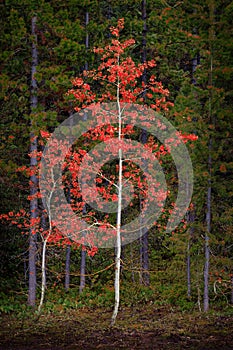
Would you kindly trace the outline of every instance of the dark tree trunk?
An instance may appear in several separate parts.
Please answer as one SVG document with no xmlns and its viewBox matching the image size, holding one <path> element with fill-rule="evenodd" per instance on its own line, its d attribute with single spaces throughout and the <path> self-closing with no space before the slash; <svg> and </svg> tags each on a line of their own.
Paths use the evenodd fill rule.
<svg viewBox="0 0 233 350">
<path fill-rule="evenodd" d="M 231 282 L 231 304 L 233 304 L 233 275 L 232 273 Z"/>
<path fill-rule="evenodd" d="M 209 176 L 208 180 L 207 199 L 206 225 L 205 244 L 205 254 L 204 277 L 204 310 L 206 313 L 209 309 L 209 272 L 210 258 L 209 239 L 209 235 L 211 231 L 211 214 L 212 208 L 211 204 L 212 188 L 212 136 L 210 136 L 209 141 L 208 150 L 209 154 L 208 159 L 208 168 Z M 209 40 L 210 44 L 210 69 L 208 85 L 211 86 L 213 85 L 213 47 L 212 47 L 214 39 L 214 0 L 209 2 L 210 20 Z M 215 123 L 212 110 L 212 91 L 210 91 L 209 102 L 209 123 L 213 124 Z"/>
<path fill-rule="evenodd" d="M 140 237 L 139 240 L 139 249 L 140 263 L 140 267 L 139 282 L 141 284 L 143 284 L 143 248 L 142 250 L 143 242 L 142 237 Z"/>
<path fill-rule="evenodd" d="M 144 285 L 149 286 L 150 282 L 149 271 L 149 263 L 148 246 L 148 232 L 146 232 L 143 237 L 142 241 L 143 241 L 142 251 L 143 261 L 143 284 L 146 284 Z"/>
<path fill-rule="evenodd" d="M 195 210 L 193 209 L 192 208 L 188 214 L 188 218 L 187 219 L 190 225 L 189 238 L 188 236 L 187 253 L 186 263 L 187 281 L 187 296 L 190 300 L 191 296 L 191 263 L 190 250 L 194 233 L 194 229 L 192 225 L 193 225 L 195 218 Z"/>
<path fill-rule="evenodd" d="M 191 296 L 191 267 L 190 250 L 190 238 L 189 236 L 187 247 L 187 258 L 186 262 L 187 276 L 187 296 L 190 300 Z"/>
<path fill-rule="evenodd" d="M 135 282 L 135 278 L 134 267 L 134 263 L 133 248 L 133 244 L 131 241 L 130 246 L 130 262 L 131 260 L 130 266 L 132 271 L 131 275 L 131 279 L 134 284 Z"/>
<path fill-rule="evenodd" d="M 148 232 L 143 222 L 141 223 L 142 227 L 142 236 L 140 240 L 140 261 L 142 269 L 142 273 L 140 277 L 140 282 L 148 286 L 150 284 L 149 273 L 149 267 L 148 246 Z M 146 0 L 142 0 L 142 18 L 143 22 L 142 39 L 142 63 L 145 63 L 147 58 L 147 54 L 146 47 L 147 44 L 146 39 L 147 30 L 146 17 Z M 141 135 L 141 141 L 144 145 L 147 141 L 147 132 L 146 130 L 142 130 Z M 146 84 L 147 79 L 146 70 L 145 70 L 142 77 L 142 81 Z M 143 200 L 141 200 L 140 207 L 144 206 L 143 205 Z M 145 94 L 143 94 L 143 98 L 145 98 Z"/>
<path fill-rule="evenodd" d="M 86 250 L 85 252 L 82 248 L 81 253 L 81 258 L 80 275 L 80 283 L 79 292 L 82 293 L 82 292 L 85 287 L 85 278 L 86 262 Z"/>
<path fill-rule="evenodd" d="M 70 244 L 67 244 L 66 247 L 65 265 L 65 290 L 66 292 L 69 290 L 70 284 L 70 268 L 71 252 L 71 248 Z M 70 205 L 71 201 L 71 194 L 70 190 L 72 186 L 72 185 L 70 182 L 68 189 L 67 201 Z M 74 118 L 70 118 L 70 133 L 73 125 L 73 119 Z M 71 115 L 69 116 L 71 117 Z"/>
<path fill-rule="evenodd" d="M 211 184 L 211 162 L 212 162 L 211 158 L 211 154 L 209 154 L 208 162 L 209 168 L 209 178 L 208 182 L 207 199 L 207 205 L 206 222 L 207 228 L 206 226 L 205 243 L 205 255 L 204 276 L 204 310 L 205 312 L 209 310 L 209 259 L 210 255 L 209 248 L 209 235 L 211 228 L 211 193 L 212 189 Z M 210 139 L 209 148 L 209 152 L 211 152 L 211 141 Z"/>
<path fill-rule="evenodd" d="M 87 27 L 89 23 L 89 13 L 90 12 L 86 11 L 85 19 L 86 33 L 85 43 L 86 53 L 86 55 L 89 48 L 89 35 Z M 86 59 L 85 66 L 85 70 L 88 70 L 88 62 Z"/>
<path fill-rule="evenodd" d="M 147 17 L 146 10 L 146 0 L 142 0 L 142 18 L 143 22 L 142 39 L 142 63 L 145 63 L 147 58 L 147 48 L 146 50 L 147 43 L 146 39 L 147 31 L 147 25 L 146 21 Z M 145 70 L 142 77 L 142 81 L 146 82 L 146 72 Z"/>
<path fill-rule="evenodd" d="M 68 291 L 70 286 L 70 262 L 71 250 L 71 246 L 68 244 L 66 247 L 66 254 L 65 271 L 65 290 Z"/>
<path fill-rule="evenodd" d="M 37 138 L 32 128 L 32 123 L 31 121 L 30 144 L 30 154 L 31 152 L 30 163 L 31 172 L 30 181 L 30 194 L 31 198 L 30 203 L 30 218 L 31 224 L 29 238 L 29 281 L 28 300 L 28 304 L 33 307 L 35 306 L 36 296 L 36 266 L 37 244 L 37 233 L 36 235 L 37 228 L 34 223 L 38 216 L 38 201 L 36 197 L 36 194 L 38 190 L 38 180 L 36 175 L 37 161 Z M 31 78 L 31 110 L 32 118 L 38 105 L 37 94 L 37 83 L 35 77 L 35 75 L 38 63 L 37 40 L 36 31 L 36 22 L 37 18 L 33 16 L 32 21 L 32 55 Z"/>
<path fill-rule="evenodd" d="M 81 252 L 81 256 L 80 275 L 80 283 L 79 292 L 82 293 L 82 292 L 85 287 L 85 283 L 86 277 L 85 279 L 86 263 L 86 251 L 82 249 Z M 85 20 L 86 32 L 85 45 L 86 49 L 86 53 L 87 53 L 89 46 L 89 35 L 87 27 L 89 23 L 89 13 L 90 12 L 86 11 Z M 85 70 L 88 70 L 88 62 L 86 59 L 85 66 Z M 84 204 L 83 213 L 85 214 L 86 212 L 86 208 Z M 84 119 L 86 119 L 86 117 L 84 114 Z"/>
<path fill-rule="evenodd" d="M 191 299 L 191 262 L 190 251 L 192 240 L 192 239 L 194 232 L 193 223 L 195 219 L 195 211 L 196 210 L 192 209 L 188 212 L 187 219 L 187 220 L 190 225 L 190 233 L 188 238 L 187 249 L 186 267 L 187 277 L 187 297 Z M 198 53 L 192 60 L 192 69 L 191 73 L 192 75 L 192 84 L 195 85 L 196 83 L 195 72 L 197 68 L 197 67 L 200 63 L 200 57 Z M 196 33 L 196 30 L 194 30 L 194 33 Z M 189 195 L 189 193 L 186 194 Z"/>
</svg>

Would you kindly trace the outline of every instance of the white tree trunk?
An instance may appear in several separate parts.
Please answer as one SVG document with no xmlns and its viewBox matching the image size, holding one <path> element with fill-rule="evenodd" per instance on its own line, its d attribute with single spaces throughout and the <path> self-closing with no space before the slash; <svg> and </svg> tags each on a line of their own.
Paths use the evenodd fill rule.
<svg viewBox="0 0 233 350">
<path fill-rule="evenodd" d="M 116 242 L 116 246 L 115 269 L 115 303 L 114 310 L 112 316 L 111 322 L 111 326 L 115 324 L 116 319 L 118 312 L 120 300 L 120 275 L 121 253 L 121 222 L 122 200 L 122 149 L 119 149 L 118 153 L 119 159 L 118 185 L 118 204 L 117 213 Z M 120 141 L 121 140 L 122 118 L 122 113 L 119 98 L 119 81 L 118 79 L 117 93 L 118 115 L 118 140 Z"/>
<path fill-rule="evenodd" d="M 42 275 L 41 290 L 41 295 L 40 302 L 38 308 L 38 313 L 40 313 L 44 302 L 44 299 L 46 287 L 46 250 L 47 240 L 46 238 L 43 242 L 42 249 L 42 259 L 41 264 L 42 262 L 41 271 Z"/>
<path fill-rule="evenodd" d="M 42 252 L 41 271 L 42 275 L 41 288 L 41 295 L 40 302 L 38 308 L 38 312 L 40 315 L 44 301 L 46 286 L 46 253 L 47 243 L 50 236 L 52 232 L 52 228 L 51 209 L 51 200 L 54 193 L 55 185 L 56 187 L 56 182 L 54 179 L 53 169 L 51 169 L 51 173 L 52 175 L 51 177 L 53 182 L 53 186 L 46 204 L 48 216 L 49 225 L 48 232 L 46 237 L 43 236 L 43 231 L 41 236 L 42 240 Z"/>
<path fill-rule="evenodd" d="M 114 325 L 118 313 L 120 298 L 120 274 L 121 252 L 121 212 L 122 190 L 122 152 L 123 151 L 119 150 L 119 175 L 118 196 L 118 201 L 117 222 L 117 230 L 116 247 L 115 268 L 115 305 L 112 317 L 111 324 L 112 325 Z"/>
</svg>

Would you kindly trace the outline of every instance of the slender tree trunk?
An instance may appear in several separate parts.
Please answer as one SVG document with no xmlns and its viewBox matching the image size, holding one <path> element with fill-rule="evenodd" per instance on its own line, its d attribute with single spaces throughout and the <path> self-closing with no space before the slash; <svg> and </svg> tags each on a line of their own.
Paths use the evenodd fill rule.
<svg viewBox="0 0 233 350">
<path fill-rule="evenodd" d="M 194 233 L 194 229 L 192 225 L 195 219 L 195 211 L 193 207 L 189 212 L 187 216 L 187 220 L 191 226 L 190 229 L 189 238 L 188 236 L 187 251 L 186 265 L 187 277 L 187 296 L 190 300 L 191 296 L 191 262 L 190 251 L 192 239 Z M 200 58 L 198 53 L 192 60 L 192 84 L 195 85 L 196 83 L 195 74 L 198 64 L 200 64 Z M 196 30 L 194 30 L 195 35 L 196 34 Z M 189 195 L 189 193 L 186 194 Z"/>
<path fill-rule="evenodd" d="M 42 253 L 41 270 L 42 274 L 41 289 L 41 293 L 40 302 L 38 308 L 38 313 L 40 314 L 44 301 L 45 294 L 46 288 L 46 253 L 47 243 L 50 236 L 52 232 L 52 227 L 51 208 L 51 202 L 54 192 L 54 190 L 56 186 L 56 182 L 54 179 L 54 174 L 52 174 L 52 179 L 54 180 L 52 188 L 46 204 L 47 208 L 48 216 L 48 221 L 49 223 L 47 235 L 44 237 L 42 233 Z M 51 172 L 53 172 L 53 169 L 51 169 Z"/>
<path fill-rule="evenodd" d="M 86 278 L 85 274 L 86 272 L 86 251 L 82 249 L 81 251 L 81 255 L 80 272 L 80 278 L 79 293 L 81 294 L 84 288 L 85 288 Z M 83 213 L 85 216 L 86 212 L 86 205 L 84 205 L 83 209 Z M 84 234 L 85 236 L 85 233 Z"/>
<path fill-rule="evenodd" d="M 25 250 L 23 254 L 23 258 L 24 272 L 24 284 L 26 289 L 28 286 L 28 240 L 27 242 L 27 249 L 25 246 Z"/>
<path fill-rule="evenodd" d="M 196 284 L 197 292 L 197 301 L 199 312 L 201 312 L 202 311 L 201 306 L 201 297 L 200 282 L 198 267 L 196 272 L 197 276 L 197 280 Z M 198 254 L 199 256 L 199 251 Z"/>
<path fill-rule="evenodd" d="M 65 290 L 67 293 L 70 287 L 70 272 L 71 254 L 71 246 L 72 245 L 68 244 L 66 246 L 65 266 Z M 70 183 L 68 186 L 67 202 L 70 204 L 71 202 L 71 190 L 72 186 L 71 181 L 70 179 Z M 71 110 L 69 114 L 70 118 L 69 126 L 70 130 L 70 134 L 72 134 L 73 123 L 72 112 Z"/>
<path fill-rule="evenodd" d="M 140 248 L 140 262 L 141 270 L 140 274 L 139 279 L 140 284 L 144 284 L 145 286 L 149 286 L 150 282 L 149 269 L 149 264 L 148 245 L 148 232 L 146 227 L 144 227 L 144 223 L 142 218 L 141 223 L 141 236 L 139 240 Z M 140 210 L 142 210 L 143 201 L 144 200 L 140 199 Z"/>
<path fill-rule="evenodd" d="M 34 132 L 32 128 L 33 123 L 31 120 L 30 145 L 30 155 L 31 153 L 30 162 L 31 173 L 30 180 L 30 194 L 31 198 L 30 203 L 30 218 L 31 226 L 30 224 L 29 243 L 29 280 L 28 301 L 28 305 L 34 307 L 36 300 L 36 266 L 37 244 L 37 228 L 35 222 L 38 217 L 38 199 L 36 198 L 36 194 L 38 190 L 38 180 L 36 175 L 37 161 L 37 137 Z M 38 105 L 37 92 L 37 83 L 35 77 L 35 75 L 38 63 L 37 38 L 36 31 L 36 21 L 37 19 L 35 15 L 32 19 L 31 26 L 33 42 L 32 43 L 32 55 L 31 78 L 31 111 L 32 117 Z"/>
<path fill-rule="evenodd" d="M 135 277 L 134 268 L 134 264 L 133 260 L 134 262 L 133 249 L 133 244 L 131 241 L 130 246 L 130 255 L 131 261 L 130 265 L 132 270 L 131 277 L 133 283 L 135 283 Z"/>
<path fill-rule="evenodd" d="M 112 325 L 114 325 L 118 313 L 120 298 L 120 273 L 121 251 L 121 210 L 122 188 L 122 153 L 120 149 L 119 152 L 119 174 L 118 195 L 118 202 L 117 223 L 117 238 L 116 245 L 117 251 L 116 249 L 115 264 L 115 305 L 112 317 L 111 324 Z"/>
<path fill-rule="evenodd" d="M 43 242 L 42 247 L 42 253 L 41 270 L 42 275 L 41 288 L 41 296 L 39 305 L 38 310 L 39 314 L 40 313 L 44 302 L 45 293 L 46 289 L 46 252 L 47 240 L 46 238 Z"/>
<path fill-rule="evenodd" d="M 89 35 L 87 27 L 89 23 L 89 13 L 90 12 L 86 11 L 85 19 L 86 35 L 85 41 L 86 55 L 87 53 L 87 52 L 89 48 Z M 88 62 L 86 59 L 85 66 L 85 70 L 88 70 Z"/>
<path fill-rule="evenodd" d="M 82 293 L 82 292 L 85 287 L 86 280 L 85 276 L 86 266 L 86 250 L 85 252 L 82 248 L 81 252 L 81 256 L 80 275 L 80 281 L 79 292 Z M 90 12 L 86 11 L 85 19 L 86 33 L 85 43 L 86 53 L 87 53 L 89 46 L 89 35 L 87 27 L 89 23 L 89 13 Z M 88 70 L 88 62 L 86 59 L 85 66 L 85 70 Z M 83 210 L 84 214 L 86 210 L 85 205 Z M 84 117 L 85 119 L 85 116 Z"/>
<path fill-rule="evenodd" d="M 190 224 L 191 226 L 190 228 L 187 246 L 187 257 L 186 261 L 187 281 L 187 296 L 190 300 L 191 296 L 191 262 L 190 251 L 192 239 L 194 233 L 194 229 L 192 225 L 195 219 L 195 210 L 191 209 L 188 214 L 187 216 L 187 220 Z M 199 54 L 196 54 L 194 58 L 192 60 L 192 70 L 191 75 L 192 73 L 192 79 L 191 83 L 196 86 L 196 81 L 195 74 L 198 64 L 200 64 L 200 59 Z M 194 28 L 194 34 L 197 34 L 196 28 L 195 30 Z M 188 192 L 187 195 L 189 195 Z"/>
<path fill-rule="evenodd" d="M 209 310 L 209 255 L 210 257 L 209 248 L 209 238 L 211 219 L 211 183 L 209 180 L 209 185 L 207 195 L 207 211 L 206 218 L 207 228 L 205 236 L 205 256 L 204 275 L 204 310 L 205 312 Z"/>
<path fill-rule="evenodd" d="M 146 232 L 143 237 L 143 284 L 147 286 L 151 285 L 150 284 L 149 267 L 149 263 L 148 246 L 148 232 Z"/>
<path fill-rule="evenodd" d="M 67 244 L 66 247 L 65 265 L 65 291 L 67 292 L 69 290 L 70 284 L 70 264 L 71 248 L 70 244 Z M 68 190 L 67 201 L 70 205 L 71 201 L 71 193 L 70 195 L 71 184 L 69 184 Z M 71 118 L 70 121 L 71 119 L 70 125 L 70 129 L 72 129 L 73 123 Z M 71 133 L 71 130 L 70 131 Z"/>
<path fill-rule="evenodd" d="M 189 230 L 187 248 L 187 254 L 186 263 L 187 281 L 187 296 L 190 300 L 191 296 L 191 263 L 190 250 L 194 233 L 194 229 L 192 225 L 193 225 L 195 217 L 195 210 L 193 209 L 192 208 L 188 214 L 188 220 L 191 226 Z"/>
<path fill-rule="evenodd" d="M 70 286 L 70 261 L 71 251 L 71 247 L 69 243 L 66 247 L 66 254 L 65 271 L 65 290 L 68 291 Z"/>
<path fill-rule="evenodd" d="M 81 258 L 80 275 L 80 280 L 79 293 L 81 294 L 83 290 L 85 287 L 85 278 L 86 262 L 86 250 L 85 252 L 82 248 L 81 253 Z"/>
<path fill-rule="evenodd" d="M 116 245 L 115 268 L 115 282 L 114 286 L 115 294 L 115 303 L 114 310 L 112 315 L 111 324 L 112 327 L 115 323 L 118 312 L 120 299 L 120 276 L 121 254 L 121 222 L 122 200 L 122 162 L 123 164 L 122 155 L 122 149 L 120 148 L 118 153 L 119 161 L 118 184 L 118 202 L 117 215 L 116 238 Z M 119 98 L 119 79 L 118 77 L 117 93 L 118 115 L 118 136 L 119 142 L 121 139 L 122 119 L 120 103 Z"/>
<path fill-rule="evenodd" d="M 193 207 L 188 213 L 187 216 L 188 216 L 187 221 L 189 222 L 190 226 L 189 232 L 188 234 L 187 253 L 186 264 L 187 282 L 187 296 L 189 300 L 191 297 L 191 263 L 190 250 L 194 233 L 194 229 L 192 225 L 193 225 L 195 218 L 195 211 Z"/>
<path fill-rule="evenodd" d="M 42 202 L 42 208 L 40 208 L 41 214 L 41 227 L 43 231 L 42 233 L 42 235 L 44 231 L 45 233 L 48 228 L 47 219 L 47 218 L 43 204 Z M 43 276 L 44 281 L 43 281 L 46 288 L 46 266 L 44 266 L 44 278 Z"/>
<path fill-rule="evenodd" d="M 139 282 L 142 286 L 143 282 L 143 248 L 142 250 L 143 242 L 143 233 L 141 233 L 141 235 L 139 239 L 139 249 L 140 265 Z M 140 200 L 140 211 L 141 209 L 141 198 Z M 141 224 L 142 226 L 142 223 Z M 142 231 L 142 228 L 141 229 Z"/>
<path fill-rule="evenodd" d="M 147 17 L 146 8 L 146 0 L 142 0 L 142 18 L 143 22 L 142 39 L 142 63 L 144 63 L 146 62 L 147 54 L 146 48 L 147 44 L 146 40 L 147 30 L 147 25 L 146 21 Z M 146 70 L 145 73 L 143 75 L 143 79 L 147 80 L 146 79 Z"/>
<path fill-rule="evenodd" d="M 140 261 L 142 268 L 142 273 L 140 279 L 141 283 L 146 284 L 144 285 L 149 286 L 150 282 L 149 273 L 149 266 L 148 245 L 148 231 L 146 227 L 144 227 L 144 223 L 142 221 L 142 236 L 140 240 Z M 146 0 L 142 0 L 142 18 L 143 22 L 142 39 L 142 63 L 146 63 L 147 53 L 146 47 L 147 45 L 146 39 L 147 31 L 146 16 L 147 18 L 146 9 Z M 144 145 L 147 141 L 147 134 L 146 130 L 142 130 L 141 137 L 141 141 Z M 147 75 L 146 70 L 145 70 L 142 77 L 142 81 L 146 84 L 147 79 Z M 143 204 L 143 200 L 140 200 L 140 206 L 141 208 Z M 145 97 L 145 94 L 142 96 Z"/>
<path fill-rule="evenodd" d="M 233 275 L 232 273 L 231 282 L 231 304 L 233 304 Z"/>
<path fill-rule="evenodd" d="M 204 310 L 206 313 L 209 309 L 209 270 L 210 260 L 209 239 L 209 235 L 211 231 L 211 213 L 212 209 L 211 205 L 212 187 L 212 137 L 210 134 L 208 149 L 209 153 L 208 160 L 208 168 L 209 176 L 208 180 L 207 199 L 206 227 L 205 242 L 205 254 L 204 277 Z M 210 69 L 208 85 L 211 86 L 213 85 L 213 52 L 214 30 L 214 0 L 211 0 L 209 4 L 210 18 L 209 42 L 210 44 Z M 212 125 L 214 122 L 212 107 L 212 91 L 210 91 L 209 104 L 209 121 Z"/>
<path fill-rule="evenodd" d="M 190 235 L 188 239 L 187 250 L 187 258 L 186 262 L 187 276 L 187 296 L 190 300 L 191 296 L 191 268 L 190 251 Z"/>
</svg>

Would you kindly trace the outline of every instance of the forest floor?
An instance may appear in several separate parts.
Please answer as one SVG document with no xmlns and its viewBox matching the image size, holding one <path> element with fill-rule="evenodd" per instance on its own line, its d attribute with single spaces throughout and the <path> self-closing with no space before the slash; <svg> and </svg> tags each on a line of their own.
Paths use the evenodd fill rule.
<svg viewBox="0 0 233 350">
<path fill-rule="evenodd" d="M 69 310 L 52 313 L 45 312 L 38 320 L 27 315 L 23 318 L 16 317 L 12 314 L 3 316 L 0 326 L 0 349 L 25 350 L 61 350 L 65 349 L 70 350 L 75 349 L 79 350 L 94 349 L 127 349 L 131 350 L 138 349 L 158 349 L 175 350 L 179 349 L 202 350 L 213 350 L 217 349 L 226 350 L 233 350 L 233 312 L 225 314 L 218 312 L 205 314 L 197 312 L 182 312 L 169 307 L 156 307 L 152 305 L 144 305 L 140 307 L 121 308 L 115 326 L 110 329 L 109 324 L 111 316 L 111 310 L 101 309 L 87 309 Z"/>
</svg>

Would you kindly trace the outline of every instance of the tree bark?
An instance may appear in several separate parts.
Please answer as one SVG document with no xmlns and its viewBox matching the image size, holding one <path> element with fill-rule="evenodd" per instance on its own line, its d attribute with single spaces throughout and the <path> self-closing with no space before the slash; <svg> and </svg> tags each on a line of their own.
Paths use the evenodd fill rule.
<svg viewBox="0 0 233 350">
<path fill-rule="evenodd" d="M 38 309 L 38 313 L 40 313 L 43 305 L 44 301 L 46 286 L 46 254 L 47 238 L 43 241 L 42 248 L 42 253 L 41 270 L 42 275 L 41 288 L 41 296 L 39 305 Z"/>
<path fill-rule="evenodd" d="M 80 281 L 79 292 L 82 293 L 82 292 L 85 287 L 86 280 L 85 276 L 86 266 L 86 251 L 82 249 L 81 251 L 81 255 L 80 274 Z M 87 10 L 85 16 L 86 35 L 85 41 L 86 55 L 89 47 L 89 35 L 87 27 L 89 23 L 89 13 Z M 85 70 L 88 70 L 88 62 L 86 59 L 85 66 Z M 85 204 L 84 207 L 83 212 L 85 213 L 86 211 Z M 85 116 L 84 114 L 84 118 L 85 120 Z"/>
<path fill-rule="evenodd" d="M 231 277 L 231 304 L 233 304 L 233 274 Z"/>
<path fill-rule="evenodd" d="M 190 298 L 191 298 L 191 264 L 190 249 L 192 244 L 192 240 L 194 235 L 194 227 L 192 226 L 194 222 L 195 218 L 195 209 L 193 208 L 189 211 L 188 216 L 188 221 L 190 225 L 188 240 L 187 247 L 187 254 L 186 263 L 187 281 L 187 297 Z"/>
<path fill-rule="evenodd" d="M 86 251 L 82 249 L 81 252 L 81 257 L 80 274 L 80 280 L 79 293 L 81 294 L 83 290 L 85 287 L 85 278 L 86 262 Z"/>
<path fill-rule="evenodd" d="M 115 289 L 115 305 L 112 317 L 111 324 L 112 325 L 114 325 L 118 313 L 120 298 L 120 273 L 121 251 L 121 211 L 122 189 L 122 152 L 120 148 L 119 153 L 119 174 L 118 195 L 118 202 L 117 223 L 117 237 L 116 246 L 115 267 L 115 285 L 114 283 Z"/>
<path fill-rule="evenodd" d="M 189 223 L 191 227 L 190 226 L 190 231 L 188 239 L 187 248 L 186 268 L 187 278 L 187 296 L 190 300 L 191 296 L 191 262 L 190 251 L 192 240 L 193 235 L 194 233 L 194 229 L 192 225 L 195 219 L 195 211 L 196 210 L 192 209 L 188 212 L 187 216 L 187 220 Z M 192 60 L 192 72 L 191 70 L 192 75 L 192 79 L 191 84 L 196 85 L 195 71 L 196 71 L 198 64 L 200 64 L 200 58 L 198 53 Z M 194 29 L 194 33 L 196 34 L 196 29 Z"/>
<path fill-rule="evenodd" d="M 191 296 L 191 267 L 190 250 L 190 237 L 188 238 L 187 251 L 187 258 L 186 262 L 187 276 L 187 296 L 190 300 Z"/>
<path fill-rule="evenodd" d="M 205 242 L 205 254 L 204 277 L 204 310 L 206 313 L 209 309 L 209 270 L 210 260 L 209 239 L 209 235 L 211 231 L 211 214 L 212 208 L 211 204 L 212 188 L 212 138 L 211 134 L 209 138 L 208 153 L 209 151 L 208 160 L 208 168 L 209 176 L 208 180 L 207 199 L 206 225 Z M 210 69 L 208 85 L 211 86 L 213 85 L 213 51 L 214 29 L 214 0 L 211 0 L 209 5 L 210 17 L 209 43 L 210 47 Z M 214 121 L 212 109 L 212 91 L 210 91 L 209 102 L 209 122 L 211 125 Z"/>
<path fill-rule="evenodd" d="M 35 222 L 38 217 L 38 200 L 36 196 L 38 189 L 38 180 L 36 175 L 37 161 L 37 137 L 34 132 L 33 127 L 33 122 L 31 119 L 30 146 L 30 155 L 31 153 L 30 162 L 31 173 L 30 180 L 30 222 L 29 245 L 29 280 L 28 301 L 28 305 L 34 307 L 36 300 L 36 266 L 37 244 L 37 228 Z M 33 16 L 31 24 L 32 38 L 32 55 L 31 78 L 31 111 L 32 117 L 38 105 L 37 92 L 37 83 L 35 77 L 35 75 L 38 63 L 37 38 L 36 31 L 36 25 L 37 17 Z"/>
<path fill-rule="evenodd" d="M 149 273 L 149 266 L 148 245 L 148 231 L 146 227 L 144 227 L 144 223 L 142 221 L 142 236 L 140 240 L 140 261 L 142 269 L 142 273 L 140 277 L 141 283 L 147 286 L 149 286 L 150 282 Z M 143 22 L 142 39 L 142 63 L 146 63 L 147 53 L 146 47 L 147 45 L 146 39 L 147 31 L 146 16 L 147 18 L 146 9 L 146 0 L 142 0 L 142 18 Z M 146 130 L 142 130 L 141 137 L 141 141 L 144 145 L 147 141 L 147 132 Z M 142 81 L 146 84 L 147 80 L 146 70 L 145 70 L 142 77 Z M 140 211 L 143 204 L 143 200 L 140 200 Z M 145 96 L 145 94 L 143 94 L 143 99 Z"/>
<path fill-rule="evenodd" d="M 207 195 L 207 211 L 206 218 L 207 228 L 205 236 L 205 256 L 204 275 L 204 310 L 206 313 L 209 309 L 209 255 L 210 257 L 209 248 L 209 238 L 211 219 L 211 183 L 209 179 L 209 185 Z M 209 158 L 211 158 L 210 155 Z"/>
<path fill-rule="evenodd" d="M 79 293 L 81 294 L 84 288 L 85 288 L 86 280 L 86 275 L 85 277 L 86 269 L 86 251 L 82 249 L 81 250 L 81 255 L 80 272 L 80 278 Z M 83 211 L 84 216 L 86 213 L 86 205 L 84 204 Z M 85 236 L 85 233 L 84 234 Z"/>
<path fill-rule="evenodd" d="M 142 238 L 143 244 L 142 250 L 143 258 L 143 284 L 147 286 L 151 285 L 150 284 L 149 267 L 149 263 L 148 246 L 148 232 L 146 232 L 143 236 L 143 240 Z"/>
<path fill-rule="evenodd" d="M 71 247 L 69 243 L 66 247 L 66 254 L 65 271 L 65 290 L 68 291 L 70 286 L 70 261 L 71 251 Z"/>
<path fill-rule="evenodd" d="M 122 155 L 122 150 L 120 147 L 118 154 L 119 159 L 118 186 L 118 201 L 117 214 L 116 237 L 116 245 L 115 268 L 115 281 L 114 285 L 115 295 L 115 303 L 114 310 L 112 315 L 111 324 L 112 327 L 115 323 L 118 312 L 120 299 L 120 275 L 121 253 L 121 222 L 122 200 L 122 162 L 123 164 Z M 118 77 L 117 92 L 118 117 L 118 139 L 120 142 L 122 135 L 121 137 L 122 131 L 122 120 L 120 103 L 119 98 L 119 79 Z M 118 63 L 119 65 L 119 60 Z"/>
</svg>

